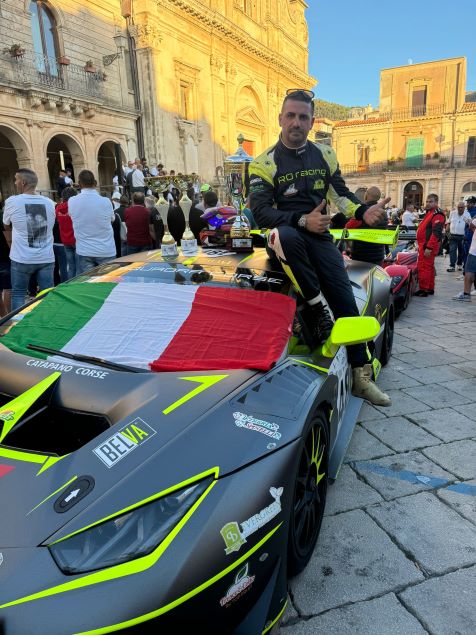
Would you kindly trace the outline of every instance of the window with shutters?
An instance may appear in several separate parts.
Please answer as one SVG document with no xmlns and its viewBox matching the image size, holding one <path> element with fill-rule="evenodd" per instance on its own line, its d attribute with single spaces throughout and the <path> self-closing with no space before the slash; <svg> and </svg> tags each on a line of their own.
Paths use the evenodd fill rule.
<svg viewBox="0 0 476 635">
<path fill-rule="evenodd" d="M 467 165 L 472 165 L 470 166 L 476 165 L 476 136 L 471 136 L 473 137 L 469 137 L 468 141 L 467 152 Z"/>
<path fill-rule="evenodd" d="M 418 86 L 413 89 L 412 94 L 412 116 L 417 117 L 426 115 L 427 93 L 427 86 Z"/>
</svg>

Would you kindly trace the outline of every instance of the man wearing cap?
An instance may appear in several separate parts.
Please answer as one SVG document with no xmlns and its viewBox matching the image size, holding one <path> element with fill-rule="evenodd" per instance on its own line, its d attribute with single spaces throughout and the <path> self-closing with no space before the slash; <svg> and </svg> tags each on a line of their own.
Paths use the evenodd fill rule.
<svg viewBox="0 0 476 635">
<path fill-rule="evenodd" d="M 250 164 L 250 207 L 259 227 L 271 229 L 268 246 L 270 254 L 279 261 L 301 295 L 311 308 L 314 322 L 314 344 L 325 341 L 334 325 L 325 304 L 321 288 L 335 317 L 360 316 L 341 254 L 337 249 L 329 232 L 330 215 L 325 213 L 326 201 L 334 202 L 340 211 L 364 221 L 368 226 L 376 226 L 385 219 L 385 205 L 389 202 L 389 198 L 371 206 L 364 205 L 347 187 L 341 175 L 335 153 L 329 146 L 308 141 L 308 135 L 314 123 L 314 92 L 300 89 L 290 89 L 286 94 L 279 117 L 281 132 L 278 142 Z M 353 394 L 378 405 L 389 406 L 392 400 L 371 381 L 372 371 L 364 344 L 347 347 L 349 361 L 353 369 Z"/>
</svg>

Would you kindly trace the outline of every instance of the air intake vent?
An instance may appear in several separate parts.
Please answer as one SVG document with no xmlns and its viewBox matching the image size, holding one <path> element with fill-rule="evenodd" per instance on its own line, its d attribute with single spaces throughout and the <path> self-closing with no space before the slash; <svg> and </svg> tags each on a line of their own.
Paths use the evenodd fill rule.
<svg viewBox="0 0 476 635">
<path fill-rule="evenodd" d="M 239 395 L 232 403 L 244 405 L 254 413 L 266 414 L 286 418 L 297 418 L 302 404 L 315 383 L 323 381 L 316 371 L 303 365 L 292 362 L 269 374 L 260 382 Z"/>
</svg>

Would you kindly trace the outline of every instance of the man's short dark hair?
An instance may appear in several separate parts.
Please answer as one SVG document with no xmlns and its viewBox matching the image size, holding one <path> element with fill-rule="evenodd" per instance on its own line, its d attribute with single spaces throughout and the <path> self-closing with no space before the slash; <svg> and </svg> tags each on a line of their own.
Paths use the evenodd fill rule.
<svg viewBox="0 0 476 635">
<path fill-rule="evenodd" d="M 470 196 L 469 198 L 468 196 L 466 203 L 476 204 L 476 197 L 474 196 Z"/>
<path fill-rule="evenodd" d="M 96 180 L 94 175 L 92 171 L 85 169 L 79 173 L 78 177 L 78 181 L 79 185 L 83 188 L 93 188 L 96 184 Z"/>
<path fill-rule="evenodd" d="M 283 101 L 282 107 L 282 111 L 286 102 L 290 100 L 294 101 L 298 101 L 310 104 L 311 108 L 311 113 L 314 117 L 314 100 L 308 95 L 304 91 L 296 90 L 296 91 L 286 95 Z"/>
<path fill-rule="evenodd" d="M 63 189 L 61 193 L 61 197 L 63 201 L 67 201 L 78 193 L 76 189 L 74 187 L 68 186 Z"/>
<path fill-rule="evenodd" d="M 134 192 L 132 196 L 132 202 L 138 205 L 144 205 L 145 197 L 145 196 L 143 192 Z"/>
<path fill-rule="evenodd" d="M 24 182 L 30 187 L 36 187 L 38 181 L 38 177 L 36 173 L 32 170 L 28 168 L 19 168 L 16 172 L 16 174 L 19 174 Z"/>
<path fill-rule="evenodd" d="M 203 202 L 205 206 L 210 207 L 214 207 L 217 205 L 218 201 L 218 197 L 216 193 L 216 192 L 209 190 L 203 194 Z"/>
<path fill-rule="evenodd" d="M 129 203 L 129 198 L 125 195 L 121 195 L 120 200 L 121 201 L 119 201 L 122 206 L 128 205 Z"/>
<path fill-rule="evenodd" d="M 431 198 L 435 200 L 437 203 L 439 200 L 439 198 L 437 194 L 431 193 L 432 194 L 428 194 L 427 198 Z"/>
</svg>

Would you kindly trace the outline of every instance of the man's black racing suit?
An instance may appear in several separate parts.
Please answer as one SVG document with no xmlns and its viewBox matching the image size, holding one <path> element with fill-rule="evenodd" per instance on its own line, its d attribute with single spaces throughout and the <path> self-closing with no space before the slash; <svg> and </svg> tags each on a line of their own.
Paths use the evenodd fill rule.
<svg viewBox="0 0 476 635">
<path fill-rule="evenodd" d="M 280 141 L 251 162 L 249 171 L 250 181 L 250 208 L 259 227 L 272 229 L 269 238 L 269 245 L 285 270 L 304 299 L 310 301 L 320 295 L 321 288 L 335 318 L 360 315 L 358 310 L 342 256 L 334 245 L 332 237 L 328 231 L 319 234 L 306 231 L 298 226 L 298 221 L 301 216 L 310 212 L 325 199 L 333 203 L 347 215 L 361 219 L 367 209 L 347 187 L 341 175 L 335 153 L 329 146 L 308 142 L 300 149 L 289 149 Z M 348 346 L 348 356 L 352 367 L 360 367 L 368 362 L 365 345 Z"/>
</svg>

